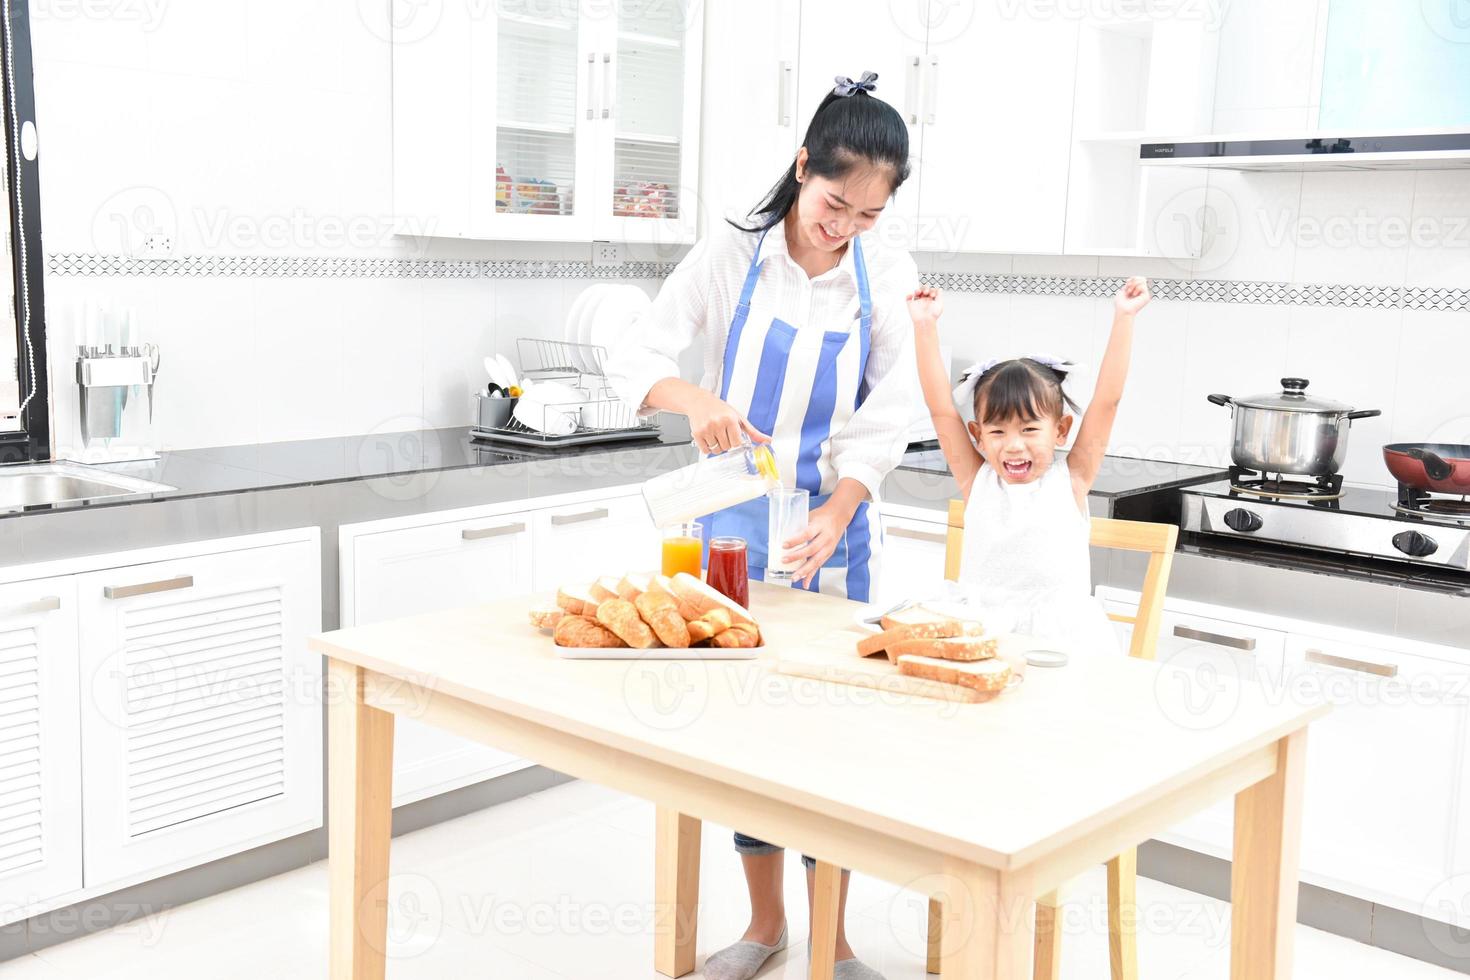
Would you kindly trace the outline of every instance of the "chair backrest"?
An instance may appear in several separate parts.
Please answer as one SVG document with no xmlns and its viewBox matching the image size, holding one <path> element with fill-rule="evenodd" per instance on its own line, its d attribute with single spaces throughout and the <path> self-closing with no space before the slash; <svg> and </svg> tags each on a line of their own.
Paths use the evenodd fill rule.
<svg viewBox="0 0 1470 980">
<path fill-rule="evenodd" d="M 1179 529 L 1175 525 L 1092 517 L 1090 542 L 1093 547 L 1144 552 L 1150 555 L 1136 616 L 1130 617 L 1110 613 L 1109 618 L 1114 621 L 1132 623 L 1134 627 L 1129 656 L 1154 660 L 1160 630 L 1165 596 Z M 945 578 L 954 581 L 959 579 L 964 529 L 964 500 L 950 500 L 946 541 Z"/>
</svg>

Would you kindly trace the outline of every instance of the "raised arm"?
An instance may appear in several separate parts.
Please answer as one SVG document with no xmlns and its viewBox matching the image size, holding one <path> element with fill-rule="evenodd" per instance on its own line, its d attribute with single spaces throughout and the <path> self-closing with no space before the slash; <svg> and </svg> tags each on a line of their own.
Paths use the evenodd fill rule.
<svg viewBox="0 0 1470 980">
<path fill-rule="evenodd" d="M 909 311 L 914 325 L 915 353 L 920 384 L 946 463 L 958 483 L 962 496 L 966 497 L 983 461 L 970 436 L 963 419 L 953 402 L 950 379 L 946 374 L 939 348 L 938 321 L 943 312 L 943 303 L 936 288 L 922 287 L 908 296 Z"/>
<path fill-rule="evenodd" d="M 1106 453 L 1126 381 L 1131 355 L 1135 315 L 1151 300 L 1147 279 L 1135 277 L 1128 280 L 1114 297 L 1115 310 L 1109 341 L 1101 363 L 1093 396 L 1083 416 L 1074 445 L 1068 455 L 1068 466 L 1079 505 L 1085 509 L 1085 498 L 1090 491 Z"/>
</svg>

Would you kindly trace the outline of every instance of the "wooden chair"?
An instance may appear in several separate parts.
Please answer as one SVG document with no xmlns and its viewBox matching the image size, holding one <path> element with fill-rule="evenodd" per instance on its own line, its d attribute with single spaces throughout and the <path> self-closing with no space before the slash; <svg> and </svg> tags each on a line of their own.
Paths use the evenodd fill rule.
<svg viewBox="0 0 1470 980">
<path fill-rule="evenodd" d="M 1109 614 L 1111 620 L 1134 624 L 1129 655 L 1143 659 L 1155 658 L 1167 584 L 1178 534 L 1177 526 L 1093 517 L 1090 540 L 1092 547 L 1146 552 L 1150 555 L 1136 617 Z M 1136 849 L 1130 849 L 1107 862 L 1107 890 L 1111 980 L 1137 980 L 1136 909 Z M 1033 980 L 1056 980 L 1059 976 L 1062 933 L 1060 927 L 1060 892 L 1053 892 L 1037 900 Z M 954 499 L 950 501 L 944 573 L 949 580 L 958 580 L 964 528 L 964 501 Z M 928 951 L 928 973 L 938 973 L 942 916 L 938 901 L 929 900 Z"/>
</svg>

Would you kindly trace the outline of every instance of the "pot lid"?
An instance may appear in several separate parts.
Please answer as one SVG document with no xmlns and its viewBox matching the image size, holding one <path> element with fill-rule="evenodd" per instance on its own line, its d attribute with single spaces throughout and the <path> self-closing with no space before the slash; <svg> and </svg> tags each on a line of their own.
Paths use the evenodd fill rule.
<svg viewBox="0 0 1470 980">
<path fill-rule="evenodd" d="M 1352 407 L 1343 403 L 1310 396 L 1305 393 L 1310 381 L 1300 378 L 1282 378 L 1282 391 L 1261 394 L 1245 398 L 1233 399 L 1236 405 L 1246 408 L 1314 414 L 1342 415 L 1353 411 Z"/>
</svg>

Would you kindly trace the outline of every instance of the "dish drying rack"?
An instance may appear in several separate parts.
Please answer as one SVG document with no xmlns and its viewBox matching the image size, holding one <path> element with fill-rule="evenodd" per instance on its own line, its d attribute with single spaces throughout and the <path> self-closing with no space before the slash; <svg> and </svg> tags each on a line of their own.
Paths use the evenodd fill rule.
<svg viewBox="0 0 1470 980">
<path fill-rule="evenodd" d="M 530 338 L 519 338 L 516 346 L 524 380 L 531 385 L 541 382 L 557 382 L 578 390 L 585 398 L 527 406 L 509 405 L 488 407 L 506 413 L 503 422 L 486 423 L 487 403 L 513 401 L 476 396 L 476 422 L 471 428 L 471 439 L 543 448 L 595 444 L 657 437 L 661 431 L 651 417 L 641 417 L 614 395 L 605 372 L 607 353 L 603 346 Z M 507 412 L 516 409 L 530 425 Z"/>
</svg>

